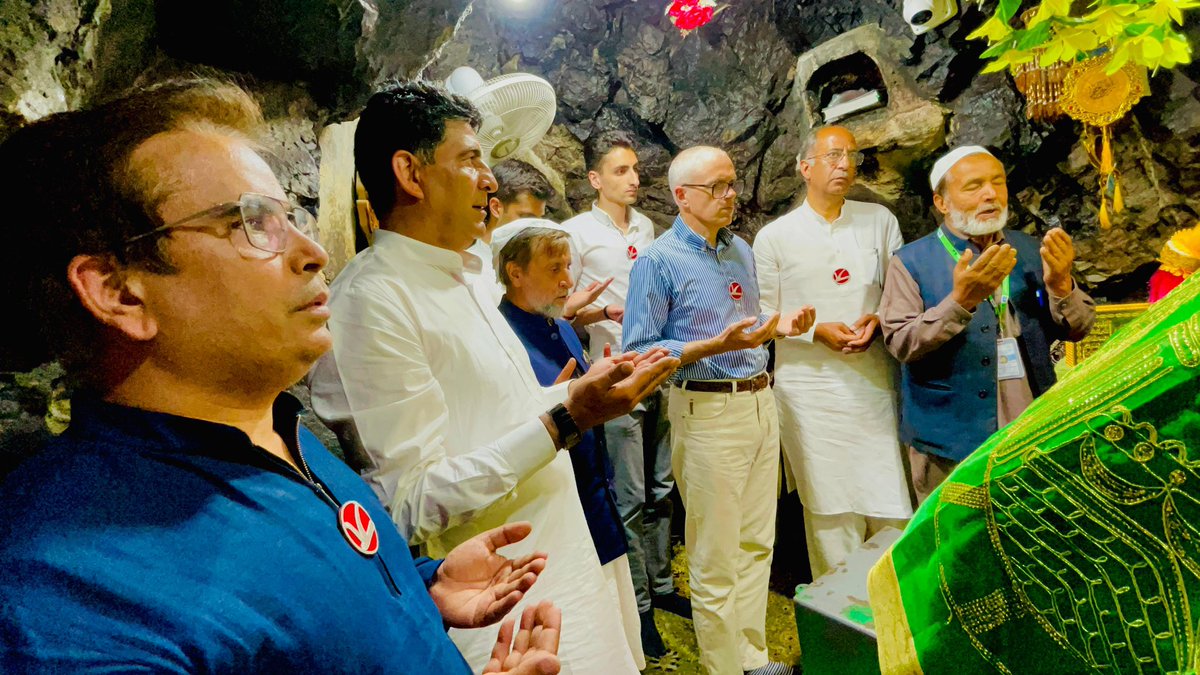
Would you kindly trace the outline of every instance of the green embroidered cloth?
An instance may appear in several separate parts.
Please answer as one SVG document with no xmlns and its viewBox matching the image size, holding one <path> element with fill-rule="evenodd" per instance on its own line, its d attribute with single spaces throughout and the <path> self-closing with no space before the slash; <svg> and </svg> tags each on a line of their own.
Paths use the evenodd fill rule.
<svg viewBox="0 0 1200 675">
<path fill-rule="evenodd" d="M 1200 274 L 1194 276 L 1126 327 L 960 465 L 918 511 L 900 540 L 869 574 L 882 673 L 1160 673 L 1193 671 L 1197 660 L 1197 623 L 1200 613 Z"/>
</svg>

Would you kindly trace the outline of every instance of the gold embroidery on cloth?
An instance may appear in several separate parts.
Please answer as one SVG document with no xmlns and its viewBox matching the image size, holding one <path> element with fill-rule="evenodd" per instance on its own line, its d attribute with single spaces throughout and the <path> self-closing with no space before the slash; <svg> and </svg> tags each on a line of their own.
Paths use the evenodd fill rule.
<svg viewBox="0 0 1200 675">
<path fill-rule="evenodd" d="M 1200 315 L 1193 317 L 1179 326 L 1178 329 L 1169 333 L 1169 339 L 1176 356 L 1182 366 L 1193 368 L 1200 364 Z"/>
<path fill-rule="evenodd" d="M 983 486 L 972 486 L 955 482 L 945 482 L 942 487 L 940 494 L 940 502 L 983 510 L 986 507 L 988 498 L 987 488 Z"/>
<path fill-rule="evenodd" d="M 987 632 L 1002 625 L 1009 620 L 1020 615 L 1022 611 L 1019 605 L 1015 606 L 1010 601 L 1009 595 L 1002 590 L 996 590 L 983 597 L 976 600 L 964 603 L 956 609 L 965 629 L 973 633 L 982 633 Z"/>
<path fill-rule="evenodd" d="M 885 675 L 923 675 L 904 608 L 900 589 L 890 550 L 876 566 L 872 567 L 868 577 L 871 605 L 875 612 L 875 624 L 878 653 L 881 671 Z"/>
<path fill-rule="evenodd" d="M 946 596 L 975 643 L 998 625 L 1001 600 L 1009 612 L 1028 613 L 1057 643 L 1093 668 L 1110 668 L 1122 672 L 1166 672 L 1179 670 L 1192 661 L 1195 626 L 1182 575 L 1200 576 L 1200 527 L 1200 505 L 1180 489 L 1200 477 L 1200 462 L 1191 461 L 1185 443 L 1162 437 L 1155 426 L 1134 420 L 1128 408 L 1116 405 L 1085 420 L 1085 432 L 1053 453 L 1024 452 L 1025 464 L 1006 474 L 989 480 L 988 529 L 993 546 L 1013 584 L 1013 595 L 1006 598 L 999 590 L 972 603 L 955 605 L 951 593 Z M 1190 320 L 1185 330 L 1172 332 L 1170 342 L 1183 361 L 1180 345 L 1195 347 L 1200 336 Z M 982 648 L 980 654 L 991 662 L 992 652 Z M 998 621 L 985 620 L 994 613 Z"/>
<path fill-rule="evenodd" d="M 1003 438 L 993 451 L 992 462 L 997 465 L 1011 459 L 1029 447 L 1043 444 L 1046 440 L 1072 425 L 1074 417 L 1066 413 L 1095 413 L 1130 396 L 1170 373 L 1171 368 L 1163 368 L 1162 344 L 1149 342 L 1130 355 L 1127 348 L 1146 335 L 1153 325 L 1140 318 L 1118 333 L 1108 344 L 1110 348 L 1086 369 L 1074 368 L 1059 383 L 1059 387 L 1077 389 L 1077 395 L 1037 401 L 1021 416 L 1002 432 Z M 1189 368 L 1200 366 L 1200 316 L 1195 316 L 1168 331 L 1168 341 L 1179 364 Z M 1188 298 L 1188 294 L 1168 294 L 1159 304 L 1170 303 L 1165 311 L 1174 311 Z M 1090 375 L 1085 383 L 1076 376 L 1085 371 Z M 1127 365 L 1118 368 L 1116 362 L 1125 359 Z"/>
</svg>

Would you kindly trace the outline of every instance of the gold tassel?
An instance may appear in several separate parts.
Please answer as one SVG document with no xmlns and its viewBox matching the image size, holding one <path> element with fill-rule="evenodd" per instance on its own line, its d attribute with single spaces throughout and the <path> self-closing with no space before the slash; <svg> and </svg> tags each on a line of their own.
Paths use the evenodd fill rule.
<svg viewBox="0 0 1200 675">
<path fill-rule="evenodd" d="M 1113 172 L 1114 168 L 1110 136 L 1110 130 L 1107 126 L 1102 129 L 1102 151 L 1100 172 L 1103 177 L 1106 177 Z"/>
<path fill-rule="evenodd" d="M 1111 225 L 1110 220 L 1108 215 L 1107 202 L 1106 198 L 1102 197 L 1099 213 L 1099 219 L 1102 229 L 1108 229 Z"/>
<path fill-rule="evenodd" d="M 1114 184 L 1113 209 L 1114 213 L 1121 213 L 1124 207 L 1119 178 L 1114 174 L 1113 178 Z"/>
</svg>

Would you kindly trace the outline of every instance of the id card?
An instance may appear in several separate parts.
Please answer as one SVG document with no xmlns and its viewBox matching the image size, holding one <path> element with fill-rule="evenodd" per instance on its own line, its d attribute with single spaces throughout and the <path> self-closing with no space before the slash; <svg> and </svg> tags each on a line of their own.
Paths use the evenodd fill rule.
<svg viewBox="0 0 1200 675">
<path fill-rule="evenodd" d="M 1017 338 L 1012 337 L 997 340 L 997 380 L 1021 379 L 1026 375 L 1018 344 Z"/>
</svg>

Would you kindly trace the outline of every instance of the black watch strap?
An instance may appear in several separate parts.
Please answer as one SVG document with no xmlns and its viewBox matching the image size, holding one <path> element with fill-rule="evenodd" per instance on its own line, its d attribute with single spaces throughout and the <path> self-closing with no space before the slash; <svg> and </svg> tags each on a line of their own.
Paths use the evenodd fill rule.
<svg viewBox="0 0 1200 675">
<path fill-rule="evenodd" d="M 564 405 L 558 404 L 549 411 L 550 417 L 556 428 L 563 447 L 568 449 L 578 444 L 581 439 L 582 433 L 578 426 Z"/>
</svg>

